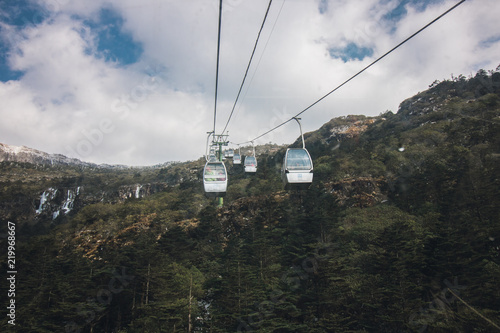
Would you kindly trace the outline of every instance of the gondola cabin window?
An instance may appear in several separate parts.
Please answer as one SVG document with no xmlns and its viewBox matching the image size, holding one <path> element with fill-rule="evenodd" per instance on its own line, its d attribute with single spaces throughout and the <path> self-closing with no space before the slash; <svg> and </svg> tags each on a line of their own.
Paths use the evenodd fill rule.
<svg viewBox="0 0 500 333">
<path fill-rule="evenodd" d="M 226 179 L 226 173 L 223 164 L 217 163 L 215 164 L 207 165 L 206 171 L 205 172 L 205 176 L 204 176 L 206 181 L 225 181 Z"/>
<path fill-rule="evenodd" d="M 251 156 L 247 156 L 245 159 L 245 165 L 250 166 L 256 166 L 256 161 L 255 157 Z"/>
<path fill-rule="evenodd" d="M 298 150 L 291 150 L 288 152 L 287 163 L 287 169 L 292 170 L 298 170 L 311 169 L 312 167 L 310 159 L 306 151 L 301 149 L 296 149 Z"/>
</svg>

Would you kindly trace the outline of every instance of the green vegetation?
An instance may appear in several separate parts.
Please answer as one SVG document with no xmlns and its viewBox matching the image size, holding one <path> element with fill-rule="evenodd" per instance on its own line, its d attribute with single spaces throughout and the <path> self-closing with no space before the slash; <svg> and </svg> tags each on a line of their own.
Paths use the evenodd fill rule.
<svg viewBox="0 0 500 333">
<path fill-rule="evenodd" d="M 279 172 L 285 149 L 267 150 L 259 155 L 259 171 L 254 175 L 243 174 L 242 167 L 228 163 L 229 185 L 224 207 L 217 210 L 213 201 L 204 197 L 201 179 L 203 160 L 176 164 L 161 169 L 99 170 L 45 167 L 7 163 L 0 164 L 2 215 L 20 224 L 17 241 L 18 275 L 16 329 L 25 332 L 384 332 L 494 332 L 500 323 L 500 98 L 500 73 L 480 71 L 473 77 L 433 83 L 430 89 L 402 102 L 398 113 L 387 112 L 377 117 L 351 116 L 331 120 L 316 132 L 306 134 L 306 144 L 314 160 L 314 182 L 309 190 L 299 193 L 283 192 Z M 49 187 L 67 187 L 84 186 L 87 197 L 75 211 L 55 221 L 38 219 L 34 227 L 28 223 L 40 194 Z M 112 196 L 125 187 L 147 184 L 167 184 L 143 198 Z M 10 328 L 3 310 L 0 328 Z M 7 294 L 6 284 L 1 284 L 1 294 Z M 7 271 L 4 257 L 1 269 Z"/>
</svg>

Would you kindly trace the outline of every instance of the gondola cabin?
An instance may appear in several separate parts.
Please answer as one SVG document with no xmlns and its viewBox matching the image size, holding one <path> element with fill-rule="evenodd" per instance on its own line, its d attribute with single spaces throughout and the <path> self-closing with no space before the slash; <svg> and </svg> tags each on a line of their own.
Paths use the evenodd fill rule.
<svg viewBox="0 0 500 333">
<path fill-rule="evenodd" d="M 283 161 L 281 177 L 286 189 L 307 189 L 313 181 L 313 163 L 308 151 L 304 148 L 288 148 Z"/>
<path fill-rule="evenodd" d="M 225 196 L 227 188 L 227 171 L 225 166 L 223 162 L 217 161 L 208 161 L 205 166 L 203 173 L 203 181 L 205 193 L 206 197 L 221 197 Z"/>
<path fill-rule="evenodd" d="M 241 158 L 240 154 L 236 153 L 235 153 L 233 157 L 233 164 L 241 164 Z"/>
<path fill-rule="evenodd" d="M 229 149 L 225 151 L 225 157 L 228 158 L 233 158 L 234 156 L 234 151 L 233 149 Z"/>
<path fill-rule="evenodd" d="M 256 156 L 246 156 L 244 162 L 244 166 L 245 172 L 250 173 L 255 173 L 257 170 L 257 161 L 255 157 Z"/>
</svg>

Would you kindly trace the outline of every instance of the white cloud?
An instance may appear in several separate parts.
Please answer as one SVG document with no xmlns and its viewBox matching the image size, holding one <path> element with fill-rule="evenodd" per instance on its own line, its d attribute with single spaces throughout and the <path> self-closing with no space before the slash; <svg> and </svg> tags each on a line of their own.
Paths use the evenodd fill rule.
<svg viewBox="0 0 500 333">
<path fill-rule="evenodd" d="M 65 0 L 49 1 L 50 19 L 35 27 L 26 27 L 11 52 L 10 65 L 26 74 L 18 80 L 0 84 L 1 107 L 0 142 L 16 145 L 25 145 L 50 152 L 61 153 L 93 162 L 144 165 L 173 160 L 197 159 L 204 153 L 206 132 L 212 129 L 213 119 L 218 2 L 201 0 L 185 1 L 134 1 L 104 0 L 87 3 Z M 391 1 L 328 1 L 328 11 L 320 15 L 317 1 L 287 0 L 284 5 L 274 30 L 270 33 L 282 3 L 274 1 L 244 88 L 229 128 L 230 140 L 240 142 L 256 137 L 301 111 L 457 2 L 448 0 L 429 6 L 423 11 L 407 6 L 407 14 L 395 23 L 383 19 L 400 1 Z M 449 78 L 451 74 L 474 74 L 479 68 L 494 69 L 500 62 L 499 21 L 495 14 L 499 12 L 500 2 L 493 0 L 465 3 L 349 83 L 302 115 L 303 131 L 315 130 L 333 117 L 349 114 L 376 115 L 388 109 L 395 111 L 401 101 L 424 89 L 436 79 Z M 224 2 L 221 48 L 217 129 L 222 130 L 233 105 L 268 3 L 264 0 L 229 0 Z M 111 8 L 123 16 L 123 28 L 144 50 L 136 64 L 126 65 L 106 61 L 97 54 L 96 32 L 85 25 L 85 20 L 95 18 L 102 8 Z M 373 55 L 360 60 L 344 61 L 330 57 L 329 48 L 343 48 L 350 43 L 373 50 Z M 299 136 L 297 124 L 290 122 L 257 142 L 291 143 Z M 3 26 L 2 33 L 8 33 L 9 27 Z M 264 53 L 264 46 L 270 35 L 269 43 Z"/>
</svg>

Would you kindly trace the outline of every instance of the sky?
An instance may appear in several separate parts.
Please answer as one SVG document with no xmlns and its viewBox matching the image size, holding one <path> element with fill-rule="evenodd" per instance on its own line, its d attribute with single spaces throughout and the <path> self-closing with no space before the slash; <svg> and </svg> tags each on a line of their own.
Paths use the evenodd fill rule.
<svg viewBox="0 0 500 333">
<path fill-rule="evenodd" d="M 86 162 L 143 166 L 172 161 L 196 160 L 205 154 L 207 134 L 215 127 L 217 135 L 223 130 L 232 110 L 268 5 L 269 0 L 224 0 L 220 40 L 217 104 L 215 98 L 219 4 L 218 0 L 0 0 L 0 142 L 9 145 L 24 146 L 81 159 Z M 247 142 L 296 115 L 458 2 L 453 0 L 273 0 L 240 96 L 227 130 L 231 143 Z M 479 69 L 494 70 L 500 63 L 500 0 L 468 0 L 405 44 L 301 115 L 303 132 L 314 131 L 333 118 L 350 114 L 376 116 L 389 110 L 395 112 L 402 101 L 426 89 L 435 80 L 450 79 L 452 75 L 474 75 Z M 301 135 L 296 122 L 289 122 L 276 130 L 256 140 L 255 144 L 273 143 L 290 144 Z"/>
</svg>

